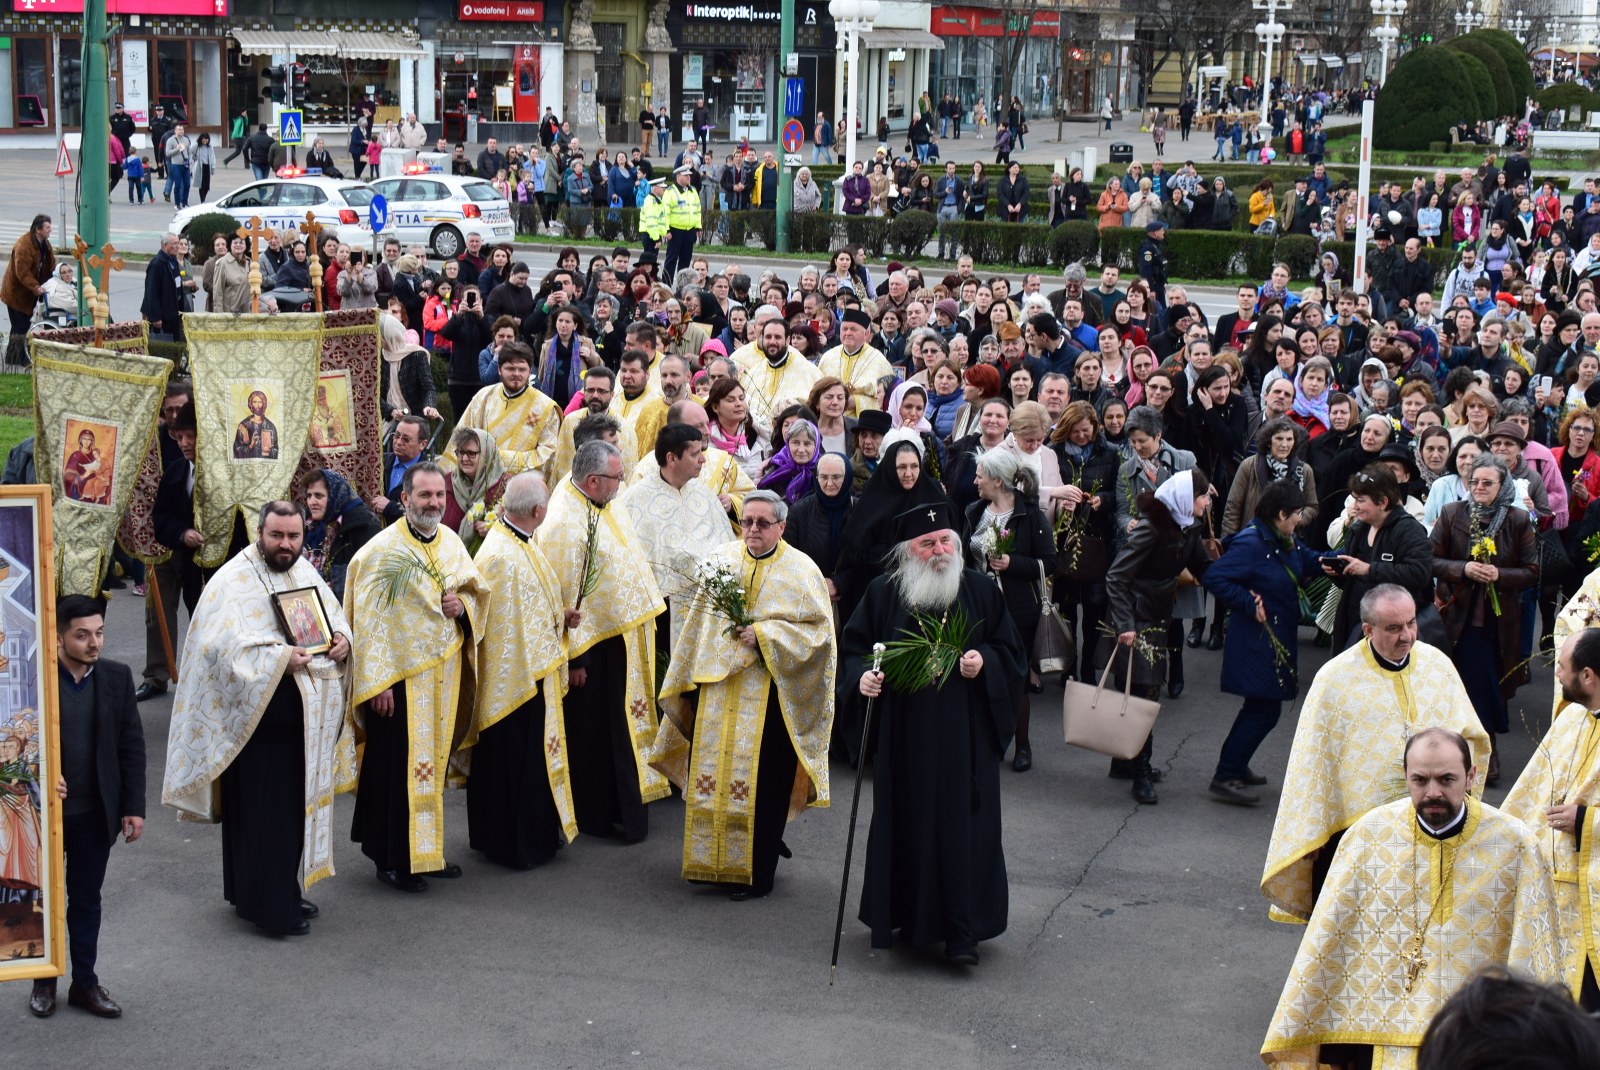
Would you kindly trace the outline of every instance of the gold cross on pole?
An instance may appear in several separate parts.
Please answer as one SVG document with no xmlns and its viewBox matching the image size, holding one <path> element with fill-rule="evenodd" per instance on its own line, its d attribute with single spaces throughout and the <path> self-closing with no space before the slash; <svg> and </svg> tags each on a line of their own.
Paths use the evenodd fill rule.
<svg viewBox="0 0 1600 1070">
<path fill-rule="evenodd" d="M 92 315 L 95 332 L 95 344 L 98 348 L 102 343 L 104 327 L 109 323 L 109 295 L 108 291 L 109 273 L 114 270 L 119 271 L 125 267 L 124 260 L 111 243 L 107 242 L 98 253 L 88 255 L 84 260 L 85 264 L 97 272 L 97 291 L 94 298 Z M 90 277 L 87 269 L 82 272 L 85 280 Z"/>
<path fill-rule="evenodd" d="M 260 294 L 262 282 L 258 259 L 260 239 L 274 237 L 275 231 L 263 224 L 259 216 L 252 216 L 247 224 L 240 226 L 235 233 L 248 241 L 250 252 L 249 284 L 251 294 L 252 312 L 260 313 Z"/>
<path fill-rule="evenodd" d="M 325 228 L 317 222 L 313 211 L 307 211 L 304 223 L 298 225 L 298 230 L 307 237 L 309 260 L 309 276 L 312 283 L 312 293 L 315 311 L 319 313 L 323 311 L 323 289 L 322 285 L 323 271 L 319 251 L 321 231 Z"/>
</svg>

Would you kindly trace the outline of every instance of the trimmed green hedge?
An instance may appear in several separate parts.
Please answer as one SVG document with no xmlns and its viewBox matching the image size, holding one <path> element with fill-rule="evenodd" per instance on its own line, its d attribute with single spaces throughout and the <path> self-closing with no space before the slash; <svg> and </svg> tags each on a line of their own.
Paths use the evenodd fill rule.
<svg viewBox="0 0 1600 1070">
<path fill-rule="evenodd" d="M 1458 52 L 1474 56 L 1484 64 L 1488 71 L 1489 82 L 1479 84 L 1480 91 L 1486 86 L 1493 86 L 1494 100 L 1486 102 L 1492 110 L 1484 118 L 1522 113 L 1522 101 L 1518 99 L 1516 88 L 1501 52 L 1492 44 L 1474 34 L 1469 34 L 1452 40 L 1446 45 Z"/>
<path fill-rule="evenodd" d="M 222 234 L 233 236 L 241 225 L 232 216 L 221 212 L 208 212 L 200 215 L 191 220 L 184 232 L 190 242 L 191 248 L 202 262 L 210 257 L 215 236 Z"/>
<path fill-rule="evenodd" d="M 1507 30 L 1485 27 L 1477 30 L 1467 36 L 1483 40 L 1498 51 L 1504 62 L 1512 84 L 1514 106 L 1507 114 L 1522 115 L 1527 97 L 1533 97 L 1535 90 L 1535 80 L 1526 51 L 1521 43 Z"/>
<path fill-rule="evenodd" d="M 1375 148 L 1419 151 L 1447 132 L 1451 125 L 1463 119 L 1463 103 L 1477 99 L 1457 52 L 1437 45 L 1427 45 L 1408 52 L 1396 62 L 1377 101 L 1374 123 Z"/>
</svg>

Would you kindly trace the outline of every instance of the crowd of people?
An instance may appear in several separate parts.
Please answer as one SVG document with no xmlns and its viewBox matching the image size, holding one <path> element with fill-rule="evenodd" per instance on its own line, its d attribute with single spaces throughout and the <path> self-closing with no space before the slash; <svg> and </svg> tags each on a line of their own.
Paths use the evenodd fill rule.
<svg viewBox="0 0 1600 1070">
<path fill-rule="evenodd" d="M 384 452 L 382 492 L 366 501 L 337 473 L 320 469 L 260 513 L 257 538 L 212 575 L 193 564 L 193 388 L 174 380 L 162 413 L 166 473 L 154 507 L 158 533 L 175 555 L 151 570 L 175 636 L 180 601 L 190 611 L 163 801 L 223 818 L 228 897 L 243 918 L 276 935 L 310 931 L 304 889 L 331 871 L 328 825 L 334 788 L 357 789 L 353 836 L 386 885 L 411 893 L 462 873 L 446 856 L 440 793 L 470 748 L 470 847 L 510 869 L 537 866 L 579 835 L 643 840 L 651 801 L 684 792 L 685 879 L 725 884 L 738 900 L 772 891 L 787 819 L 829 798 L 829 757 L 873 767 L 875 797 L 860 918 L 881 947 L 898 931 L 964 965 L 1007 926 L 998 769 L 1031 770 L 1030 695 L 1105 670 L 1146 700 L 1181 699 L 1186 647 L 1222 650 L 1222 690 L 1243 700 L 1207 789 L 1220 803 L 1255 806 L 1268 779 L 1249 764 L 1289 700 L 1306 696 L 1262 889 L 1278 910 L 1312 923 L 1302 957 L 1339 940 L 1351 900 L 1321 891 L 1356 879 L 1338 834 L 1375 853 L 1414 815 L 1438 844 L 1481 827 L 1522 846 L 1505 894 L 1539 897 L 1548 862 L 1520 820 L 1578 836 L 1584 813 L 1526 803 L 1504 825 L 1468 789 L 1500 782 L 1498 742 L 1536 650 L 1557 652 L 1567 701 L 1600 705 L 1600 615 L 1562 631 L 1595 552 L 1600 323 L 1594 282 L 1565 255 L 1600 250 L 1600 197 L 1591 184 L 1519 258 L 1487 239 L 1465 243 L 1442 280 L 1421 254 L 1430 221 L 1421 178 L 1412 194 L 1382 192 L 1367 286 L 1358 291 L 1330 253 L 1303 286 L 1282 263 L 1214 320 L 1148 256 L 1135 277 L 1068 264 L 1057 287 L 978 274 L 969 256 L 938 272 L 895 261 L 878 273 L 858 247 L 786 277 L 620 248 L 585 261 L 570 247 L 538 281 L 514 251 L 469 234 L 465 253 L 434 268 L 395 241 L 369 266 L 333 240 L 323 248 L 325 307 L 382 308 Z M 171 235 L 147 274 L 145 315 L 155 333 L 178 336 L 186 309 L 237 311 L 244 251 L 225 241 L 202 263 Z M 1159 166 L 1102 194 L 1101 220 L 1142 211 L 1155 253 L 1180 201 L 1186 225 L 1240 210 L 1186 167 L 1169 178 Z M 1564 914 L 1520 943 L 1456 956 L 1438 973 L 1409 945 L 1432 1014 L 1474 965 L 1499 961 L 1562 980 L 1546 944 L 1580 924 Z M 235 655 L 274 618 L 250 603 L 308 585 L 324 597 L 326 645 L 264 642 L 254 662 Z M 270 244 L 260 259 L 281 306 L 305 304 L 303 243 Z M 1110 763 L 1142 806 L 1159 802 L 1152 732 L 1137 755 Z M 1511 160 L 1486 183 L 1463 173 L 1452 214 L 1524 189 Z M 1342 814 L 1314 802 L 1327 777 L 1372 780 Z M 153 622 L 140 701 L 172 685 Z M 1297 668 L 1302 630 L 1335 656 L 1308 689 Z M 1294 1022 L 1294 974 L 1268 1047 L 1319 1034 Z M 1329 181 L 1319 164 L 1284 199 L 1297 221 Z M 1413 800 L 1385 830 L 1395 761 L 1407 770 Z M 1360 738 L 1316 726 L 1353 709 L 1375 727 Z M 873 646 L 909 635 L 915 657 L 879 664 Z M 1089 211 L 1076 181 L 1052 184 L 1051 202 Z M 946 167 L 936 207 L 973 189 Z M 205 695 L 228 686 L 250 707 L 219 712 Z M 445 363 L 450 434 L 431 370 Z M 302 752 L 301 713 L 327 745 Z M 469 658 L 481 685 L 457 710 Z M 1043 643 L 1066 647 L 1058 666 L 1041 667 Z M 78 983 L 96 1005 L 92 957 Z"/>
</svg>

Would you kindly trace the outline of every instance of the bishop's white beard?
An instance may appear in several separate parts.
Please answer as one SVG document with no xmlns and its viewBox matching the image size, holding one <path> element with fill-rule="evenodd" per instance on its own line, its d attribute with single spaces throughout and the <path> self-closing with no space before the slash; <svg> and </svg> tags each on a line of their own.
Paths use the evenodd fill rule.
<svg viewBox="0 0 1600 1070">
<path fill-rule="evenodd" d="M 897 593 L 908 609 L 918 612 L 941 611 L 952 605 L 958 597 L 962 574 L 962 563 L 956 555 L 943 555 L 923 561 L 912 555 L 907 546 L 903 545 L 897 549 L 898 564 L 892 575 L 892 583 Z"/>
</svg>

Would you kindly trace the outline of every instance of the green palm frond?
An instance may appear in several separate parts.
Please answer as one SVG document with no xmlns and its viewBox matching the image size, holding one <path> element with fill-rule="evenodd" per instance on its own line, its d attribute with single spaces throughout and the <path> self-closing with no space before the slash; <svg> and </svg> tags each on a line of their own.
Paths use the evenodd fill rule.
<svg viewBox="0 0 1600 1070">
<path fill-rule="evenodd" d="M 903 694 L 914 693 L 930 686 L 941 687 L 959 663 L 973 629 L 959 603 L 941 619 L 928 614 L 915 613 L 916 630 L 900 629 L 904 638 L 894 640 L 885 645 L 882 671 L 891 688 Z"/>
<path fill-rule="evenodd" d="M 369 582 L 370 587 L 376 591 L 386 608 L 394 605 L 413 582 L 424 578 L 431 582 L 442 595 L 447 586 L 447 580 L 437 563 L 409 549 L 386 554 L 373 570 Z"/>
</svg>

